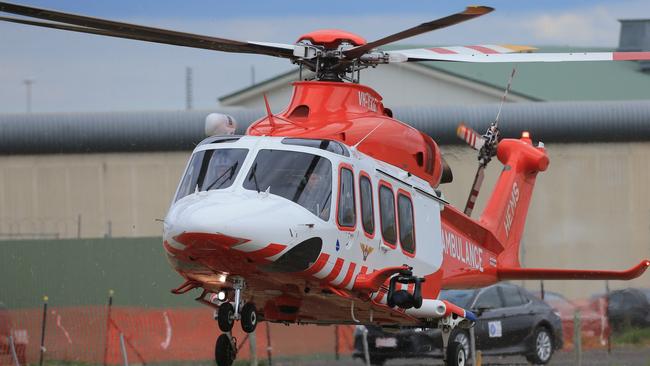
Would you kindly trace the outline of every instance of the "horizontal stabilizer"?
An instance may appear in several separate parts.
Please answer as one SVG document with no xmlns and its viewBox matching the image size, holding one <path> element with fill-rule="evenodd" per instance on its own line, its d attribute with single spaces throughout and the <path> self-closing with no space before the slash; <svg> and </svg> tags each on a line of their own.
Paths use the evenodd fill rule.
<svg viewBox="0 0 650 366">
<path fill-rule="evenodd" d="M 530 268 L 497 268 L 497 275 L 500 280 L 530 279 L 531 280 L 569 280 L 573 279 L 592 280 L 630 280 L 638 277 L 642 275 L 650 265 L 650 260 L 644 260 L 637 265 L 629 269 L 621 271 L 589 270 L 567 269 L 552 269 Z"/>
</svg>

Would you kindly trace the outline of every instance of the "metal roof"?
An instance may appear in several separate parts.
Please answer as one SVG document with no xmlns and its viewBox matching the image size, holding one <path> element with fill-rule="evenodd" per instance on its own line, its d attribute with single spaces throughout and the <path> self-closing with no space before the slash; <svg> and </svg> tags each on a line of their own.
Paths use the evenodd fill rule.
<svg viewBox="0 0 650 366">
<path fill-rule="evenodd" d="M 107 113 L 68 113 L 12 114 L 0 115 L 0 154 L 28 154 L 161 151 L 190 150 L 205 137 L 204 132 L 205 116 L 213 111 L 196 111 L 115 112 Z M 604 102 L 560 102 L 508 103 L 504 106 L 501 116 L 500 126 L 505 136 L 518 136 L 522 130 L 530 131 L 534 139 L 549 142 L 605 142 L 650 141 L 650 101 Z M 461 142 L 455 135 L 456 126 L 462 121 L 482 133 L 495 117 L 498 107 L 497 103 L 489 105 L 393 108 L 395 117 L 429 134 L 440 144 L 456 144 Z M 240 109 L 222 109 L 217 112 L 231 114 L 238 122 L 237 133 L 243 133 L 252 121 L 264 115 L 263 111 Z"/>
</svg>

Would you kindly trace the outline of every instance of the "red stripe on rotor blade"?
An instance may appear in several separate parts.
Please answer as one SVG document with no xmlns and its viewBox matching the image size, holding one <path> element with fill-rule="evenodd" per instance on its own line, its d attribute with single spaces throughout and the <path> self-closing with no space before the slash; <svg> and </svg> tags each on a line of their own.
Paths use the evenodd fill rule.
<svg viewBox="0 0 650 366">
<path fill-rule="evenodd" d="M 329 258 L 329 254 L 325 253 L 321 253 L 320 255 L 314 264 L 303 273 L 305 273 L 309 275 L 313 275 L 317 273 L 323 269 L 327 263 L 327 262 Z"/>
<path fill-rule="evenodd" d="M 650 60 L 650 52 L 613 52 L 613 61 L 634 60 Z"/>
<path fill-rule="evenodd" d="M 253 260 L 260 260 L 268 258 L 278 254 L 284 250 L 287 246 L 286 245 L 271 243 L 271 244 L 261 249 L 251 252 L 245 254 Z"/>
<path fill-rule="evenodd" d="M 345 277 L 341 284 L 338 286 L 343 287 L 344 287 L 348 285 L 348 284 L 351 280 L 355 269 L 356 268 L 356 264 L 352 262 L 351 262 Z"/>
<path fill-rule="evenodd" d="M 487 54 L 495 54 L 500 53 L 497 51 L 486 47 L 480 46 L 465 46 L 468 48 L 473 49 L 482 53 Z"/>
<path fill-rule="evenodd" d="M 435 48 L 431 48 L 428 50 L 441 54 L 456 54 L 457 52 L 445 48 L 433 47 Z"/>
<path fill-rule="evenodd" d="M 368 267 L 366 266 L 362 266 L 359 274 L 366 274 L 368 270 Z"/>
<path fill-rule="evenodd" d="M 340 258 L 337 258 L 336 262 L 332 270 L 332 272 L 323 279 L 324 282 L 328 282 L 328 283 L 334 280 L 340 273 L 342 269 L 344 262 L 344 260 Z"/>
</svg>

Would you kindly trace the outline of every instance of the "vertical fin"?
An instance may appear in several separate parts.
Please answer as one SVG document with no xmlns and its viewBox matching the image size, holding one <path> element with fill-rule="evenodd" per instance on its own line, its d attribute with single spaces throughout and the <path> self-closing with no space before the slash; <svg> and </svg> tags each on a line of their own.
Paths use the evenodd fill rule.
<svg viewBox="0 0 650 366">
<path fill-rule="evenodd" d="M 481 224 L 493 233 L 504 249 L 499 256 L 499 266 L 519 267 L 519 246 L 525 223 L 529 205 L 536 178 L 538 172 L 546 170 L 549 160 L 543 147 L 534 147 L 528 133 L 524 132 L 521 139 L 505 139 L 500 142 L 498 147 L 497 156 L 504 165 L 503 169 L 490 198 L 480 218 Z"/>
</svg>

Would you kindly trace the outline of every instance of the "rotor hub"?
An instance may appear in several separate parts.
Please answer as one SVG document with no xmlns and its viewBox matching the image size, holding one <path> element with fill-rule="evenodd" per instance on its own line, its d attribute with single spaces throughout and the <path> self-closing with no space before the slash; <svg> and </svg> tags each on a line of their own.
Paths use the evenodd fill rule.
<svg viewBox="0 0 650 366">
<path fill-rule="evenodd" d="M 324 30 L 318 30 L 302 35 L 297 42 L 308 41 L 312 44 L 322 46 L 326 49 L 336 49 L 343 43 L 348 43 L 354 46 L 360 46 L 367 43 L 363 37 L 346 31 L 333 29 L 326 29 Z"/>
</svg>

